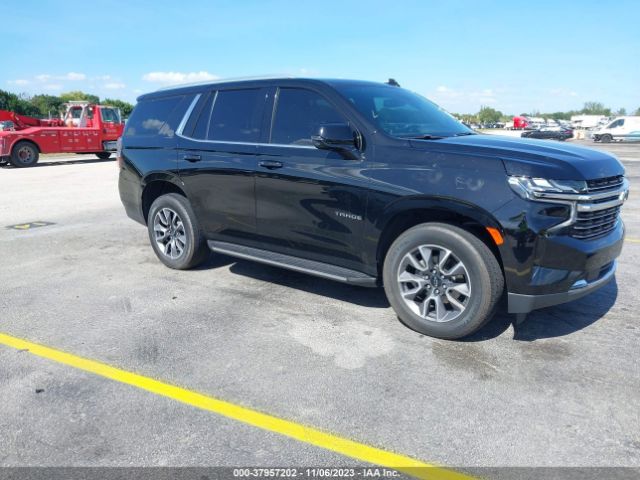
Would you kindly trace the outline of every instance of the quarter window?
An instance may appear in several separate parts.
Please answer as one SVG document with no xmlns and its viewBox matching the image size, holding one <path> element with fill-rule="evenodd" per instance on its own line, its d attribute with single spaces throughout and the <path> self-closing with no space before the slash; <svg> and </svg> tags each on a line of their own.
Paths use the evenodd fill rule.
<svg viewBox="0 0 640 480">
<path fill-rule="evenodd" d="M 141 102 L 136 106 L 127 124 L 124 136 L 144 136 L 159 135 L 167 137 L 173 137 L 176 126 L 169 122 L 169 118 L 171 114 L 183 98 L 182 96 L 175 96 L 173 97 L 163 98 L 156 100 L 149 100 Z"/>
<path fill-rule="evenodd" d="M 208 132 L 208 140 L 258 143 L 260 135 L 260 128 L 265 97 L 263 90 L 259 89 L 244 89 L 236 90 L 219 91 L 214 102 Z"/>
<path fill-rule="evenodd" d="M 312 145 L 311 136 L 317 134 L 320 126 L 324 124 L 335 123 L 347 123 L 340 113 L 325 99 L 317 93 L 309 90 L 290 88 L 281 88 L 279 91 L 271 135 L 271 143 L 279 144 Z"/>
</svg>

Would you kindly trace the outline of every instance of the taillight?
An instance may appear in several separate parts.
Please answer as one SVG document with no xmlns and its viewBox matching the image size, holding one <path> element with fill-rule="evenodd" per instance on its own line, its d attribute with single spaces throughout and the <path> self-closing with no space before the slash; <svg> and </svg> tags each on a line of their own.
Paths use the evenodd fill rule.
<svg viewBox="0 0 640 480">
<path fill-rule="evenodd" d="M 122 147 L 122 137 L 117 138 L 116 147 L 116 162 L 118 166 L 118 168 L 123 168 Z"/>
</svg>

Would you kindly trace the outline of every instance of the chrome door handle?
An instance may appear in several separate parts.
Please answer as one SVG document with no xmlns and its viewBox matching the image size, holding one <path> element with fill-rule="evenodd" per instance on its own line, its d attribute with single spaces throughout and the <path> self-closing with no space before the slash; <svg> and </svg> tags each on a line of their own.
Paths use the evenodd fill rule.
<svg viewBox="0 0 640 480">
<path fill-rule="evenodd" d="M 201 156 L 199 155 L 189 154 L 185 154 L 183 157 L 184 160 L 194 163 L 199 161 L 201 160 Z"/>
<path fill-rule="evenodd" d="M 284 166 L 282 162 L 278 161 L 265 161 L 267 160 L 259 162 L 259 166 L 269 169 L 276 169 L 281 168 Z"/>
</svg>

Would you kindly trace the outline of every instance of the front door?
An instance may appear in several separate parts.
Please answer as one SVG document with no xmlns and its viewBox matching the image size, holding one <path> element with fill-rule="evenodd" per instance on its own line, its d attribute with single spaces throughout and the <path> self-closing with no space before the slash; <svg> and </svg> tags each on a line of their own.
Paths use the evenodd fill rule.
<svg viewBox="0 0 640 480">
<path fill-rule="evenodd" d="M 321 124 L 349 122 L 327 99 L 317 92 L 298 88 L 280 88 L 276 96 L 270 138 L 259 146 L 258 168 L 256 177 L 257 225 L 260 241 L 267 244 L 268 248 L 292 255 L 358 269 L 360 262 L 361 241 L 366 205 L 366 187 L 368 183 L 360 174 L 363 161 L 348 159 L 336 152 L 316 149 L 311 142 L 311 135 L 316 134 Z"/>
</svg>

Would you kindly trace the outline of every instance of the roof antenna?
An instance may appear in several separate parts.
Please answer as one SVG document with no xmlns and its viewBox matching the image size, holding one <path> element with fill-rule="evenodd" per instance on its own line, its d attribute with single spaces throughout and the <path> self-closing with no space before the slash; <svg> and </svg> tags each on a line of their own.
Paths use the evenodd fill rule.
<svg viewBox="0 0 640 480">
<path fill-rule="evenodd" d="M 393 78 L 389 78 L 387 82 L 385 82 L 389 85 L 397 87 L 400 87 L 400 84 Z"/>
</svg>

